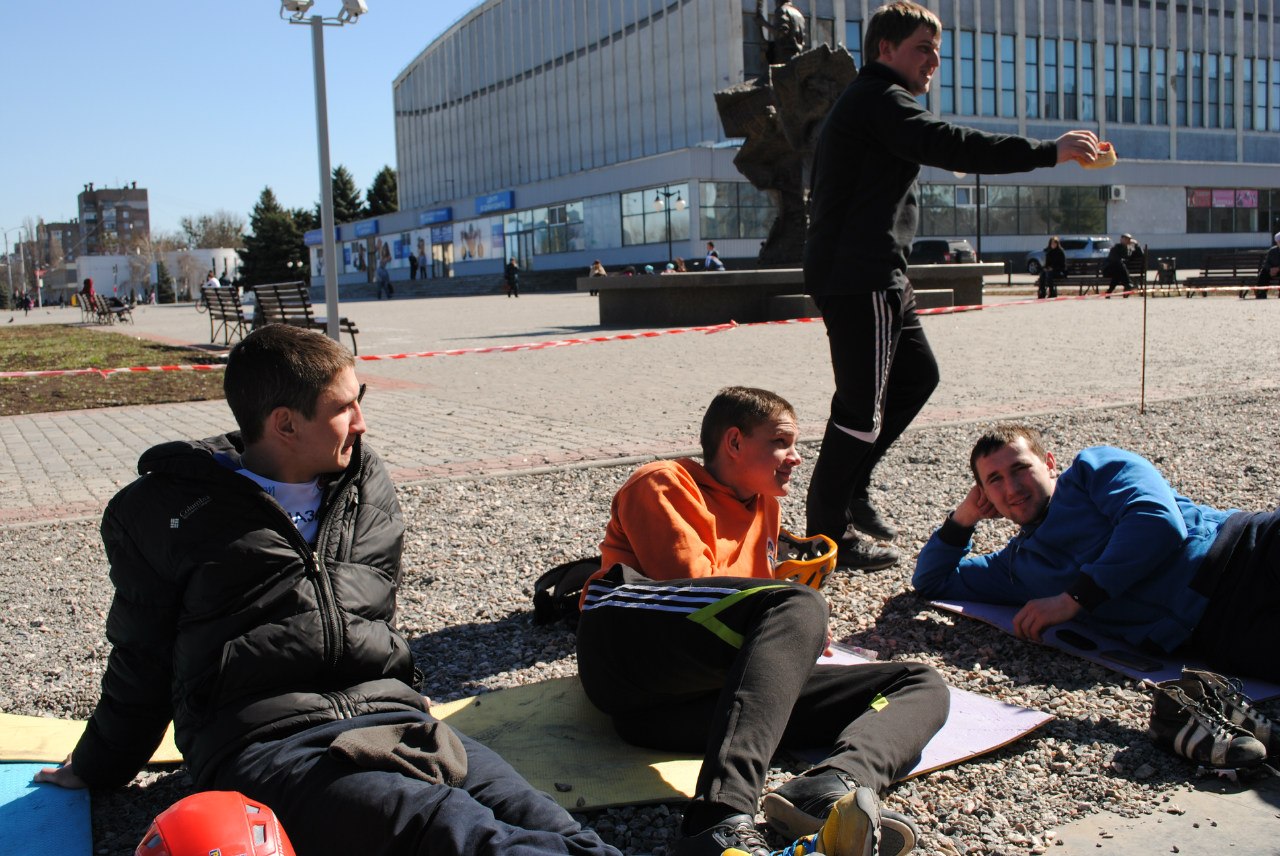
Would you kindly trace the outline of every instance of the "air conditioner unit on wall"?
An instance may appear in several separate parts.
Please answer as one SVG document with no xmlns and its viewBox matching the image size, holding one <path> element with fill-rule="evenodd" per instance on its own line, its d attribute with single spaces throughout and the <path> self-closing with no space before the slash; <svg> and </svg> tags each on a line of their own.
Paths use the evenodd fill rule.
<svg viewBox="0 0 1280 856">
<path fill-rule="evenodd" d="M 1123 185 L 1112 185 L 1110 188 L 1110 200 L 1114 202 L 1126 201 L 1126 187 Z"/>
</svg>

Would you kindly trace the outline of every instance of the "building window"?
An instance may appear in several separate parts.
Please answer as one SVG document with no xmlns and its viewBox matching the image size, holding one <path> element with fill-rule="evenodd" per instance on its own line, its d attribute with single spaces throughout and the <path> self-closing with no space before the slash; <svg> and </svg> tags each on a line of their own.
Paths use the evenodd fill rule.
<svg viewBox="0 0 1280 856">
<path fill-rule="evenodd" d="M 1156 108 L 1155 123 L 1161 125 L 1168 125 L 1167 96 L 1168 81 L 1167 76 L 1167 50 L 1163 48 L 1156 48 L 1154 55 L 1154 83 Z"/>
<path fill-rule="evenodd" d="M 999 115 L 1007 117 L 1016 117 L 1017 113 L 1016 98 L 1016 58 L 1013 35 L 1002 35 L 1000 39 L 1000 108 Z"/>
<path fill-rule="evenodd" d="M 1077 48 L 1076 42 L 1068 40 L 1063 42 L 1063 84 L 1064 102 L 1063 119 L 1074 120 L 1078 118 L 1077 63 L 1076 64 Z"/>
<path fill-rule="evenodd" d="M 1280 212 L 1275 206 L 1280 200 L 1280 196 L 1272 191 L 1261 191 L 1257 189 L 1187 188 L 1187 233 L 1255 233 L 1261 231 L 1275 221 Z"/>
<path fill-rule="evenodd" d="M 1221 64 L 1222 128 L 1231 129 L 1235 128 L 1234 85 L 1234 56 L 1224 54 L 1221 58 Z"/>
<path fill-rule="evenodd" d="M 1058 97 L 1057 40 L 1052 38 L 1043 40 L 1044 52 L 1044 69 L 1043 73 L 1044 87 L 1044 117 L 1050 119 L 1059 119 Z"/>
<path fill-rule="evenodd" d="M 1133 124 L 1136 120 L 1136 113 L 1134 79 L 1134 46 L 1120 46 L 1120 88 L 1122 121 Z"/>
<path fill-rule="evenodd" d="M 974 33 L 970 31 L 961 31 L 960 36 L 961 87 L 960 114 L 969 116 L 976 115 L 975 84 L 976 77 L 975 60 L 975 46 Z"/>
<path fill-rule="evenodd" d="M 1104 91 L 1106 118 L 1109 122 L 1118 122 L 1116 59 L 1116 46 L 1112 44 L 1105 44 L 1103 57 L 1104 65 Z"/>
<path fill-rule="evenodd" d="M 768 194 L 745 182 L 700 182 L 700 239 L 766 238 L 776 213 Z"/>
<path fill-rule="evenodd" d="M 846 48 L 852 55 L 854 60 L 855 66 L 860 68 L 862 64 L 862 26 L 860 21 L 847 21 L 845 27 L 845 32 Z"/>
<path fill-rule="evenodd" d="M 1009 185 L 984 186 L 982 202 L 983 233 L 990 235 L 1027 235 L 1044 236 L 1056 233 L 1103 234 L 1106 228 L 1106 199 L 1101 187 L 1036 187 Z M 926 184 L 920 187 L 920 236 L 951 236 L 975 234 L 977 208 L 975 187 L 966 185 Z"/>
<path fill-rule="evenodd" d="M 1025 113 L 1028 118 L 1038 118 L 1040 114 L 1040 78 L 1038 40 L 1032 37 L 1025 40 Z"/>
<path fill-rule="evenodd" d="M 654 187 L 641 191 L 621 193 L 623 236 L 623 246 L 664 243 L 669 240 L 687 240 L 690 236 L 689 226 L 690 218 L 687 205 L 689 185 L 682 183 Z M 664 191 L 672 192 L 673 196 L 665 197 Z M 670 237 L 666 229 L 670 222 Z M 679 205 L 680 201 L 686 201 L 686 206 Z"/>
<path fill-rule="evenodd" d="M 1189 94 L 1191 102 L 1191 127 L 1205 127 L 1203 104 L 1204 98 L 1204 61 L 1202 52 L 1191 52 L 1191 86 Z"/>
<path fill-rule="evenodd" d="M 1269 127 L 1273 130 L 1280 130 L 1280 60 L 1273 60 L 1271 63 L 1270 82 L 1271 80 L 1270 119 Z"/>
<path fill-rule="evenodd" d="M 1210 53 L 1206 57 L 1206 75 L 1208 90 L 1206 101 L 1206 127 L 1213 128 L 1220 128 L 1219 75 L 1219 58 L 1217 54 Z"/>
<path fill-rule="evenodd" d="M 996 116 L 996 61 L 995 38 L 993 33 L 981 33 L 981 43 L 980 66 L 982 79 L 981 94 L 981 116 Z"/>
<path fill-rule="evenodd" d="M 951 30 L 944 29 L 941 36 L 940 45 L 939 90 L 939 111 L 943 114 L 952 114 L 956 113 L 955 104 L 954 43 L 953 35 Z"/>
<path fill-rule="evenodd" d="M 1152 113 L 1151 90 L 1152 77 L 1151 58 L 1151 49 L 1147 47 L 1138 48 L 1138 99 L 1140 123 L 1144 125 L 1152 125 Z"/>
<path fill-rule="evenodd" d="M 1255 87 L 1255 116 L 1254 129 L 1259 130 L 1267 130 L 1267 122 L 1268 62 L 1263 59 L 1254 59 L 1255 73 L 1254 77 Z M 1277 130 L 1273 126 L 1272 130 Z"/>
<path fill-rule="evenodd" d="M 765 73 L 765 63 L 764 56 L 765 46 L 762 32 L 755 19 L 754 13 L 750 14 L 743 13 L 743 59 L 744 79 L 749 80 L 759 77 Z"/>
<path fill-rule="evenodd" d="M 1096 121 L 1094 62 L 1094 47 L 1092 43 L 1085 42 L 1080 45 L 1080 61 L 1081 119 L 1087 121 Z"/>
<path fill-rule="evenodd" d="M 1189 93 L 1187 60 L 1186 51 L 1176 51 L 1176 59 L 1174 85 L 1176 100 L 1176 122 L 1179 127 L 1187 127 Z"/>
</svg>

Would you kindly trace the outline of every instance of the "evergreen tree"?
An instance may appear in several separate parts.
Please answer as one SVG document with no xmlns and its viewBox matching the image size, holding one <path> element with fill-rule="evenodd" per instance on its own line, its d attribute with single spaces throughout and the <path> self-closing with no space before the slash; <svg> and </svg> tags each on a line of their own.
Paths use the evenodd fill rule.
<svg viewBox="0 0 1280 856">
<path fill-rule="evenodd" d="M 332 182 L 333 190 L 335 224 L 339 225 L 352 222 L 359 219 L 363 216 L 363 205 L 360 192 L 355 183 L 353 176 L 342 164 L 333 169 L 333 178 Z"/>
<path fill-rule="evenodd" d="M 157 303 L 171 303 L 176 302 L 176 298 L 173 279 L 169 273 L 163 260 L 157 260 L 156 268 L 157 290 Z"/>
<path fill-rule="evenodd" d="M 367 216 L 375 216 L 391 213 L 398 211 L 397 172 L 389 166 L 384 166 L 375 176 L 373 182 L 366 193 L 367 211 Z"/>
<path fill-rule="evenodd" d="M 241 252 L 243 285 L 250 286 L 267 283 L 291 281 L 299 276 L 299 269 L 290 267 L 289 263 L 305 260 L 307 255 L 302 232 L 297 226 L 293 212 L 282 209 L 271 188 L 265 187 L 250 216 L 251 234 L 244 235 L 244 246 Z"/>
</svg>

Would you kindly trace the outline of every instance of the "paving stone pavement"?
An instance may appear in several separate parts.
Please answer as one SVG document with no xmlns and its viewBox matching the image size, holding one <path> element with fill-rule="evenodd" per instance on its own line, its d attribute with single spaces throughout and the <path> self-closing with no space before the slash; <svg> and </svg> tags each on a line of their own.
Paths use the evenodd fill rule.
<svg viewBox="0 0 1280 856">
<path fill-rule="evenodd" d="M 362 360 L 356 370 L 370 386 L 365 405 L 370 437 L 399 481 L 533 471 L 694 451 L 701 411 L 717 388 L 731 383 L 773 388 L 798 407 L 804 437 L 819 440 L 833 386 L 821 322 L 743 326 L 714 332 L 686 332 L 513 352 Z M 1091 299 L 1019 304 L 1005 289 L 988 287 L 988 311 L 928 317 L 923 322 L 942 368 L 943 382 L 916 424 L 1016 417 L 1094 406 L 1136 406 L 1140 402 L 1280 386 L 1280 300 Z M 173 439 L 209 436 L 234 426 L 223 401 L 0 417 L 0 524 L 98 516 L 114 492 L 133 478 L 138 455 L 153 444 Z M 482 297 L 352 302 L 342 310 L 360 324 L 360 351 L 365 357 L 623 335 L 637 331 L 599 328 L 595 299 L 583 294 L 529 294 L 520 298 Z M 1177 812 L 1130 820 L 1100 813 L 1056 831 L 1055 853 L 1279 853 L 1277 790 L 1205 787 L 1176 795 Z M 135 325 L 113 330 L 184 345 L 209 341 L 208 319 L 185 305 L 138 308 Z M 50 309 L 15 318 L 15 323 L 75 323 L 78 311 Z M 1273 426 L 1240 426 L 1247 436 L 1268 436 Z"/>
<path fill-rule="evenodd" d="M 556 293 L 510 299 L 494 296 L 351 302 L 342 307 L 361 327 L 359 374 L 370 385 L 365 407 L 370 437 L 399 481 L 503 473 L 684 453 L 695 448 L 701 410 L 719 387 L 729 384 L 759 385 L 785 395 L 799 410 L 804 439 L 819 439 L 833 387 L 824 330 L 820 322 L 755 325 L 621 340 L 636 331 L 599 328 L 596 300 L 588 295 Z M 1136 404 L 1141 397 L 1143 300 L 1097 300 L 1017 303 L 991 287 L 987 311 L 927 317 L 923 321 L 942 368 L 943 383 L 918 420 L 918 425 L 1014 416 L 1091 406 Z M 223 401 L 65 412 L 0 418 L 0 523 L 97 515 L 117 489 L 133 478 L 139 453 L 160 441 L 213 435 L 234 426 Z M 1271 370 L 1280 355 L 1280 301 L 1161 299 L 1147 301 L 1146 401 L 1280 384 Z M 139 307 L 135 323 L 110 330 L 184 345 L 209 342 L 209 321 L 188 305 Z M 612 340 L 530 350 L 370 360 L 376 356 L 575 340 L 598 336 Z M 76 323 L 78 311 L 51 309 L 17 317 L 16 323 Z M 1190 337 L 1212 344 L 1213 360 L 1187 358 Z"/>
</svg>

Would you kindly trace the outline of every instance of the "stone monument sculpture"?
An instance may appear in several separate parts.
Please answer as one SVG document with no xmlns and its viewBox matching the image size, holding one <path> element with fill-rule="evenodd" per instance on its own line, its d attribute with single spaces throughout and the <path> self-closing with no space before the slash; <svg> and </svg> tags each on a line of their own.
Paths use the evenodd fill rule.
<svg viewBox="0 0 1280 856">
<path fill-rule="evenodd" d="M 794 266 L 801 262 L 807 226 L 806 193 L 808 170 L 819 128 L 837 98 L 857 74 L 849 51 L 824 45 L 807 50 L 804 17 L 790 0 L 777 0 L 773 14 L 767 21 L 763 14 L 763 0 L 759 0 L 756 18 L 766 39 L 766 72 L 759 77 L 714 93 L 726 136 L 745 138 L 734 164 L 753 185 L 769 194 L 778 212 L 757 261 L 765 267 Z"/>
</svg>

